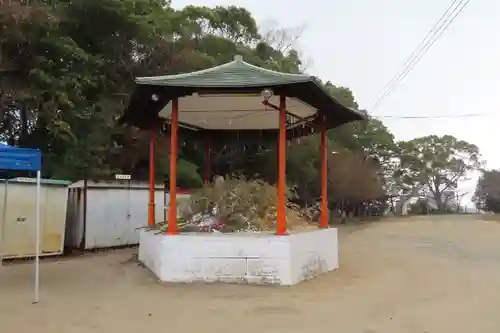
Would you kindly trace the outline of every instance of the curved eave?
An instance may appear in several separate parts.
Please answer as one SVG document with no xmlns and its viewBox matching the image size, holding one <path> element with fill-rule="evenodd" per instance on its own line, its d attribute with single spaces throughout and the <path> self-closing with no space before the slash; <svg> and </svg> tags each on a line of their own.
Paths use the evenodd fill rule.
<svg viewBox="0 0 500 333">
<path fill-rule="evenodd" d="M 301 101 L 315 108 L 317 112 L 305 129 L 298 128 L 287 130 L 289 138 L 310 135 L 316 131 L 310 128 L 318 129 L 323 115 L 326 120 L 327 129 L 331 129 L 353 121 L 366 120 L 367 116 L 360 111 L 345 107 L 327 93 L 312 77 L 308 81 L 285 84 L 277 84 L 273 86 L 258 84 L 248 84 L 244 86 L 200 86 L 192 87 L 178 86 L 161 83 L 138 83 L 129 105 L 120 121 L 122 123 L 127 123 L 143 129 L 149 129 L 165 121 L 158 116 L 174 98 L 181 98 L 195 94 L 212 94 L 218 92 L 229 94 L 251 93 L 259 95 L 264 88 L 271 88 L 276 96 L 282 94 Z M 259 130 L 274 136 L 278 128 L 264 128 L 260 130 L 254 129 L 243 131 L 248 135 L 260 135 Z M 200 128 L 201 131 L 211 131 L 215 133 L 230 132 L 231 130 L 218 129 Z M 158 101 L 153 101 L 152 95 L 158 96 Z M 180 112 L 182 112 L 182 103 L 180 103 Z M 232 130 L 237 133 L 243 130 Z M 185 127 L 181 132 L 186 132 Z"/>
<path fill-rule="evenodd" d="M 312 81 L 306 78 L 301 80 L 297 80 L 291 83 L 287 80 L 270 82 L 258 82 L 218 83 L 206 82 L 208 83 L 200 82 L 195 84 L 191 84 L 187 85 L 185 83 L 172 81 L 173 82 L 165 81 L 160 81 L 152 83 L 145 80 L 141 81 L 139 77 L 135 82 L 137 85 L 150 86 L 193 89 L 226 89 L 237 88 L 241 89 L 246 88 L 258 88 L 273 87 L 292 84 L 307 83 Z"/>
<path fill-rule="evenodd" d="M 171 75 L 148 77 L 139 77 L 134 81 L 138 84 L 144 84 L 164 86 L 168 86 L 198 88 L 208 87 L 215 88 L 230 87 L 273 86 L 284 84 L 307 82 L 313 79 L 310 75 L 277 72 L 269 69 L 259 67 L 243 61 L 241 56 L 236 55 L 233 61 L 214 67 L 193 72 Z"/>
</svg>

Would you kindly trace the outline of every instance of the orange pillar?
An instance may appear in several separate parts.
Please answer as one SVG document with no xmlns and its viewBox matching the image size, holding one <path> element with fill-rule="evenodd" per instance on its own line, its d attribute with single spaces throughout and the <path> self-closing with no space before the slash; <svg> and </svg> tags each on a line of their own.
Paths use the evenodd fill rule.
<svg viewBox="0 0 500 333">
<path fill-rule="evenodd" d="M 280 95 L 279 116 L 279 131 L 278 154 L 278 201 L 277 212 L 276 231 L 276 235 L 287 235 L 286 218 L 285 194 L 286 178 L 286 95 Z"/>
<path fill-rule="evenodd" d="M 326 121 L 323 115 L 321 126 L 321 188 L 321 205 L 320 228 L 329 228 L 328 219 L 328 210 L 327 187 L 327 165 L 328 149 L 326 131 Z"/>
<path fill-rule="evenodd" d="M 150 132 L 149 151 L 149 192 L 148 215 L 148 226 L 155 226 L 155 139 L 156 141 L 155 135 L 155 131 L 153 127 Z"/>
<path fill-rule="evenodd" d="M 177 217 L 176 196 L 177 184 L 176 186 L 177 166 L 177 150 L 178 146 L 177 142 L 178 136 L 178 116 L 179 114 L 178 99 L 176 98 L 172 100 L 171 124 L 170 139 L 170 198 L 168 211 L 167 234 L 171 235 L 178 234 L 177 225 Z"/>
<path fill-rule="evenodd" d="M 207 133 L 205 140 L 205 147 L 204 176 L 204 181 L 205 185 L 210 183 L 211 171 L 211 138 Z"/>
</svg>

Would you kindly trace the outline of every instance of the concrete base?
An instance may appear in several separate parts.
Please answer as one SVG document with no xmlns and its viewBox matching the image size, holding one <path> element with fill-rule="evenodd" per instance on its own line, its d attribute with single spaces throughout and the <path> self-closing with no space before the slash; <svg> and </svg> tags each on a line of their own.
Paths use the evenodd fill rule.
<svg viewBox="0 0 500 333">
<path fill-rule="evenodd" d="M 338 255 L 338 239 L 337 228 L 330 229 L 321 229 L 292 234 L 287 236 L 276 236 L 271 234 L 245 233 L 222 234 L 218 233 L 198 233 L 175 235 L 168 235 L 156 234 L 152 231 L 140 231 L 139 260 L 157 275 L 161 282 L 214 282 L 292 285 L 338 268 L 339 264 Z"/>
</svg>

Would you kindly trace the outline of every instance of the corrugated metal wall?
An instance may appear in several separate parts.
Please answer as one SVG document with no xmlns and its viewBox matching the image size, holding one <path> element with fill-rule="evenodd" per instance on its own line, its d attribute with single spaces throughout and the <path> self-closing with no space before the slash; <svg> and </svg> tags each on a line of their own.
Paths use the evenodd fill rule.
<svg viewBox="0 0 500 333">
<path fill-rule="evenodd" d="M 4 258 L 13 258 L 30 257 L 35 255 L 36 229 L 36 183 L 15 181 L 8 181 L 6 201 L 5 197 L 5 182 L 2 182 L 1 186 L 2 217 L 2 224 L 0 228 L 2 232 L 1 245 L 1 252 Z M 64 240 L 66 219 L 67 185 L 62 184 L 56 185 L 46 181 L 41 188 L 40 198 L 41 202 L 41 243 L 42 255 L 56 255 L 62 253 Z M 5 208 L 3 202 L 7 202 Z"/>
<path fill-rule="evenodd" d="M 120 187 L 113 183 L 106 187 L 105 184 L 96 187 L 88 186 L 86 192 L 86 210 L 85 206 L 85 193 L 83 188 L 70 188 L 67 229 L 67 246 L 86 249 L 114 247 L 128 245 L 134 245 L 139 243 L 139 233 L 136 229 L 147 225 L 148 211 L 148 191 L 147 186 L 134 186 L 130 189 L 124 185 Z M 162 187 L 157 187 L 155 194 L 155 210 L 156 222 L 164 221 L 164 192 Z M 167 193 L 166 201 L 168 204 L 169 198 Z M 187 195 L 179 195 L 186 197 Z"/>
</svg>

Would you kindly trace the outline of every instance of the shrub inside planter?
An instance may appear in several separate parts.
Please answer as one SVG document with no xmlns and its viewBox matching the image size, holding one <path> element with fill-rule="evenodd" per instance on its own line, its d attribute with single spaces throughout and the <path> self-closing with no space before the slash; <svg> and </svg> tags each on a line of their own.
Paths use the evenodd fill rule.
<svg viewBox="0 0 500 333">
<path fill-rule="evenodd" d="M 276 187 L 261 180 L 249 180 L 241 176 L 232 176 L 225 179 L 220 178 L 213 183 L 205 186 L 191 195 L 191 199 L 181 211 L 178 221 L 179 230 L 184 232 L 195 231 L 215 231 L 227 232 L 250 231 L 261 231 L 274 230 L 276 221 L 277 204 L 278 200 Z M 297 207 L 288 202 L 287 221 L 291 227 L 308 223 L 300 217 L 299 207 Z M 162 231 L 167 229 L 166 223 L 160 223 L 156 228 Z M 290 192 L 286 189 L 286 197 L 290 197 Z"/>
</svg>

